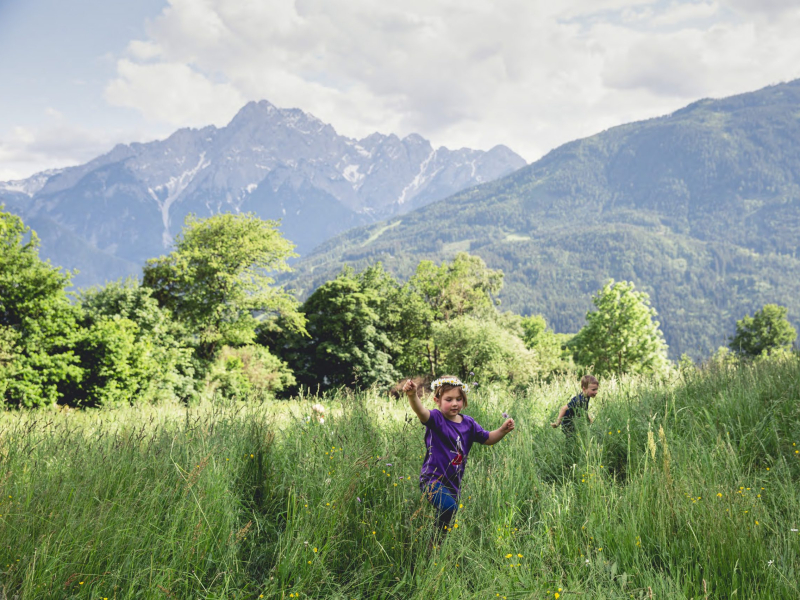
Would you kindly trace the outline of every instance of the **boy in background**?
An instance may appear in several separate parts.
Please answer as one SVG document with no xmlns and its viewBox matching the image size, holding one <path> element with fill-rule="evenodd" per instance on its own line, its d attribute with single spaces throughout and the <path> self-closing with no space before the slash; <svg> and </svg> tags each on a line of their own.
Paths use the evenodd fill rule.
<svg viewBox="0 0 800 600">
<path fill-rule="evenodd" d="M 575 425 L 575 419 L 582 418 L 584 414 L 591 424 L 594 418 L 588 413 L 589 400 L 597 395 L 599 387 L 598 379 L 591 375 L 584 375 L 581 379 L 581 393 L 570 400 L 566 405 L 562 406 L 555 422 L 551 423 L 552 427 L 556 428 L 561 425 L 565 435 L 569 436 L 574 433 Z"/>
</svg>

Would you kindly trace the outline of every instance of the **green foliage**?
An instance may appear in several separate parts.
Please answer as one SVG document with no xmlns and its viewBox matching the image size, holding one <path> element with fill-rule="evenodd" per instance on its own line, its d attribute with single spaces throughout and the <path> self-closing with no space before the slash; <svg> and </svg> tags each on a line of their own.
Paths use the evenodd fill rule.
<svg viewBox="0 0 800 600">
<path fill-rule="evenodd" d="M 268 394 L 274 395 L 296 384 L 295 377 L 285 362 L 271 354 L 267 348 L 255 345 L 233 348 L 226 346 L 222 348 L 209 371 L 208 377 L 210 392 L 227 399 L 242 400 L 249 398 L 262 399 Z"/>
<path fill-rule="evenodd" d="M 797 337 L 797 332 L 787 319 L 788 308 L 774 304 L 767 304 L 760 310 L 755 312 L 753 316 L 747 315 L 736 323 L 736 334 L 731 338 L 729 346 L 732 350 L 743 356 L 752 357 L 782 349 L 789 349 Z"/>
<path fill-rule="evenodd" d="M 489 269 L 481 258 L 464 252 L 458 252 L 452 262 L 444 261 L 438 266 L 427 260 L 420 261 L 413 276 L 404 288 L 409 298 L 407 311 L 413 311 L 413 315 L 405 315 L 405 322 L 413 322 L 418 325 L 408 333 L 417 335 L 416 352 L 416 365 L 421 366 L 426 363 L 427 371 L 433 376 L 442 371 L 441 350 L 434 334 L 435 326 L 466 315 L 473 315 L 496 319 L 497 314 L 495 297 L 503 287 L 503 275 L 501 271 Z M 417 374 L 410 370 L 408 374 Z"/>
<path fill-rule="evenodd" d="M 149 402 L 172 398 L 187 400 L 197 397 L 194 368 L 190 342 L 184 328 L 171 318 L 168 310 L 160 308 L 150 288 L 140 286 L 135 280 L 130 279 L 120 282 L 112 282 L 101 288 L 91 288 L 80 293 L 80 304 L 83 314 L 81 322 L 85 330 L 77 346 L 77 352 L 87 373 L 78 389 L 74 390 L 68 400 L 72 404 L 93 404 L 116 400 L 135 402 Z M 120 328 L 118 340 L 113 332 Z M 108 393 L 101 391 L 106 386 L 110 388 Z M 98 373 L 99 368 L 105 370 L 105 374 Z"/>
<path fill-rule="evenodd" d="M 139 328 L 132 320 L 122 317 L 116 316 L 97 319 L 87 329 L 82 329 L 73 347 L 81 365 L 85 366 L 83 374 L 74 391 L 64 396 L 67 404 L 86 406 L 97 406 L 125 401 L 132 402 L 145 390 L 148 384 L 159 372 L 159 365 L 148 352 L 147 345 L 137 342 Z"/>
<path fill-rule="evenodd" d="M 445 321 L 468 314 L 493 312 L 495 303 L 493 299 L 503 287 L 503 271 L 488 269 L 482 258 L 460 251 L 451 262 L 444 261 L 437 267 L 432 261 L 424 260 L 420 261 L 410 282 L 413 288 L 420 294 L 431 309 L 433 319 L 437 321 Z"/>
<path fill-rule="evenodd" d="M 577 391 L 574 374 L 516 392 L 492 385 L 470 393 L 468 413 L 489 430 L 502 424 L 502 411 L 513 415 L 518 428 L 498 445 L 471 449 L 454 529 L 437 548 L 428 550 L 435 513 L 417 486 L 425 435 L 405 401 L 394 403 L 376 391 L 332 393 L 289 401 L 117 407 L 112 410 L 0 411 L 0 529 L 4 595 L 28 599 L 95 598 L 386 598 L 421 599 L 546 598 L 628 599 L 719 598 L 796 599 L 800 572 L 800 458 L 800 360 L 789 353 L 718 369 L 702 369 L 692 378 L 623 377 L 605 381 L 592 409 L 596 421 L 575 439 L 574 453 L 568 456 L 563 434 L 547 425 L 560 406 Z M 312 416 L 315 402 L 326 408 L 324 425 Z"/>
<path fill-rule="evenodd" d="M 143 285 L 153 290 L 153 296 L 196 336 L 199 357 L 210 360 L 221 345 L 244 345 L 254 342 L 258 315 L 263 319 L 279 314 L 284 324 L 294 330 L 303 330 L 303 320 L 297 309 L 297 302 L 288 292 L 273 285 L 274 281 L 266 272 L 290 270 L 285 259 L 296 255 L 292 252 L 293 245 L 281 236 L 277 222 L 261 220 L 252 214 L 219 214 L 205 219 L 188 216 L 182 233 L 175 240 L 176 249 L 169 255 L 149 260 L 144 268 Z"/>
<path fill-rule="evenodd" d="M 546 319 L 540 314 L 521 318 L 522 338 L 526 347 L 535 352 L 540 371 L 546 374 L 561 374 L 575 370 L 571 352 L 567 347 L 574 336 L 573 334 L 562 334 L 553 332 L 547 325 Z"/>
<path fill-rule="evenodd" d="M 611 280 L 592 298 L 596 309 L 586 314 L 587 325 L 570 342 L 576 363 L 593 369 L 594 373 L 599 376 L 628 373 L 664 373 L 668 368 L 666 348 L 656 317 L 656 311 L 649 306 L 649 298 L 646 293 L 635 291 L 633 282 L 615 282 Z"/>
<path fill-rule="evenodd" d="M 432 339 L 441 353 L 439 366 L 441 371 L 456 374 L 464 380 L 469 381 L 473 375 L 481 383 L 496 381 L 505 381 L 518 386 L 532 383 L 539 371 L 536 353 L 526 348 L 522 340 L 492 320 L 478 318 L 470 316 L 461 316 L 445 321 L 434 323 Z"/>
<path fill-rule="evenodd" d="M 0 206 L 0 327 L 3 331 L 1 344 L 6 357 L 2 365 L 0 389 L 3 393 L 2 401 L 9 405 L 30 407 L 52 404 L 58 400 L 62 389 L 80 379 L 82 371 L 72 350 L 72 345 L 77 333 L 77 311 L 70 303 L 65 291 L 71 276 L 40 260 L 38 253 L 39 238 L 17 217 L 3 211 Z"/>
<path fill-rule="evenodd" d="M 392 344 L 380 316 L 394 310 L 386 304 L 392 300 L 385 292 L 393 286 L 379 264 L 357 275 L 347 266 L 336 278 L 319 287 L 303 304 L 302 311 L 306 316 L 308 337 L 297 335 L 290 339 L 285 354 L 300 383 L 309 387 L 355 386 L 388 385 L 396 381 L 397 373 L 392 365 Z"/>
</svg>

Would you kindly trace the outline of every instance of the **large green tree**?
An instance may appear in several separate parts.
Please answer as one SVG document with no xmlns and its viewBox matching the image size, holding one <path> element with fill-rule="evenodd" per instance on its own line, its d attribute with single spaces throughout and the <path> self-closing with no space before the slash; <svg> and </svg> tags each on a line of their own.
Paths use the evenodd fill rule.
<svg viewBox="0 0 800 600">
<path fill-rule="evenodd" d="M 188 342 L 184 327 L 172 319 L 168 310 L 161 307 L 152 295 L 152 289 L 141 286 L 134 278 L 83 291 L 79 298 L 79 305 L 82 310 L 81 323 L 83 329 L 76 344 L 76 352 L 87 372 L 74 394 L 82 404 L 103 404 L 117 400 L 155 401 L 166 398 L 190 399 L 196 395 L 192 349 Z"/>
<path fill-rule="evenodd" d="M 493 311 L 497 303 L 496 296 L 503 287 L 503 271 L 490 269 L 480 257 L 460 251 L 450 263 L 446 261 L 437 266 L 432 261 L 424 260 L 419 263 L 410 283 L 422 296 L 425 301 L 431 308 L 433 319 L 437 321 L 445 321 L 462 315 Z"/>
<path fill-rule="evenodd" d="M 730 340 L 729 346 L 731 350 L 742 356 L 752 357 L 761 355 L 763 353 L 769 354 L 776 350 L 788 349 L 797 338 L 797 332 L 787 318 L 788 311 L 786 307 L 774 304 L 767 304 L 760 310 L 755 312 L 752 317 L 747 315 L 736 323 L 736 331 Z"/>
<path fill-rule="evenodd" d="M 533 381 L 538 374 L 538 363 L 536 353 L 526 347 L 521 339 L 492 319 L 484 319 L 471 316 L 462 316 L 451 320 L 436 322 L 433 327 L 433 339 L 440 350 L 440 366 L 443 372 L 453 373 L 466 380 L 473 376 L 483 383 L 491 381 L 500 380 L 520 385 Z"/>
<path fill-rule="evenodd" d="M 661 373 L 668 369 L 667 347 L 656 319 L 656 311 L 649 305 L 649 295 L 636 289 L 632 282 L 610 280 L 592 297 L 596 310 L 587 312 L 586 324 L 570 343 L 576 363 L 592 368 L 597 375 L 632 373 Z"/>
<path fill-rule="evenodd" d="M 167 256 L 149 260 L 144 268 L 143 284 L 153 290 L 153 296 L 179 320 L 184 323 L 195 337 L 199 356 L 208 361 L 222 345 L 238 346 L 252 343 L 255 338 L 255 329 L 259 319 L 280 315 L 285 326 L 295 330 L 302 330 L 304 321 L 294 297 L 282 288 L 276 286 L 267 272 L 290 270 L 285 260 L 294 256 L 293 245 L 281 235 L 278 221 L 263 220 L 252 214 L 220 214 L 204 219 L 188 216 L 182 231 L 175 240 L 175 250 Z"/>
<path fill-rule="evenodd" d="M 392 364 L 393 344 L 385 328 L 392 325 L 384 322 L 388 309 L 385 305 L 393 288 L 391 278 L 379 264 L 357 274 L 347 267 L 334 279 L 320 286 L 304 303 L 302 309 L 306 316 L 308 337 L 297 335 L 290 337 L 284 352 L 300 383 L 310 387 L 319 386 L 323 388 L 338 386 L 362 387 L 374 384 L 388 385 L 394 382 L 398 375 Z"/>
<path fill-rule="evenodd" d="M 570 334 L 555 333 L 550 329 L 544 316 L 540 315 L 533 315 L 521 318 L 522 338 L 526 347 L 535 353 L 540 372 L 545 375 L 549 374 L 564 373 L 570 371 L 573 366 L 572 357 L 567 345 L 574 336 Z"/>
<path fill-rule="evenodd" d="M 3 211 L 0 205 L 0 338 L 3 381 L 0 386 L 5 404 L 29 407 L 52 404 L 58 400 L 64 387 L 71 385 L 82 377 L 82 372 L 72 348 L 78 331 L 77 318 L 79 311 L 71 304 L 65 291 L 70 282 L 70 274 L 62 271 L 41 260 L 38 255 L 39 238 L 18 217 Z"/>
<path fill-rule="evenodd" d="M 445 261 L 438 266 L 431 261 L 425 260 L 419 263 L 414 275 L 409 281 L 407 289 L 413 303 L 407 305 L 414 310 L 414 317 L 419 324 L 416 333 L 418 340 L 412 350 L 417 351 L 416 363 L 425 365 L 432 376 L 437 375 L 441 367 L 441 349 L 433 335 L 433 325 L 468 315 L 479 316 L 494 319 L 497 315 L 497 303 L 496 296 L 503 287 L 503 271 L 490 269 L 480 257 L 461 252 L 450 262 Z"/>
</svg>

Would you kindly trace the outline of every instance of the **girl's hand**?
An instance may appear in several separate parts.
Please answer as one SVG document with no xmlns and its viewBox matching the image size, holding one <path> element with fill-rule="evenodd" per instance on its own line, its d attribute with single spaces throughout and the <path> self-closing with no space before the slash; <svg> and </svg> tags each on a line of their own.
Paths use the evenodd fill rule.
<svg viewBox="0 0 800 600">
<path fill-rule="evenodd" d="M 417 398 L 417 386 L 415 382 L 409 379 L 403 386 L 403 390 L 409 398 Z"/>
<path fill-rule="evenodd" d="M 513 430 L 514 430 L 515 426 L 514 420 L 511 418 L 509 418 L 502 424 L 500 429 L 502 430 L 505 435 Z"/>
</svg>

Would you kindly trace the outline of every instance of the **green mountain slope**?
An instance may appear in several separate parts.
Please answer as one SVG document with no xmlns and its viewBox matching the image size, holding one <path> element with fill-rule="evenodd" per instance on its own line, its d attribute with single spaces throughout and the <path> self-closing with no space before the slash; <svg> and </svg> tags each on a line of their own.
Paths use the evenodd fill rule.
<svg viewBox="0 0 800 600">
<path fill-rule="evenodd" d="M 525 313 L 543 313 L 558 331 L 575 331 L 581 327 L 593 293 L 608 278 L 633 280 L 639 288 L 650 293 L 673 357 L 685 352 L 696 357 L 705 356 L 727 341 L 736 319 L 770 301 L 789 306 L 789 317 L 796 325 L 800 318 L 800 80 L 721 100 L 702 100 L 667 116 L 622 126 L 558 147 L 542 159 L 502 179 L 463 192 L 390 221 L 354 229 L 326 242 L 299 263 L 290 283 L 304 294 L 335 274 L 345 262 L 358 268 L 379 260 L 399 276 L 409 276 L 420 259 L 443 260 L 462 250 L 482 256 L 489 265 L 506 273 L 502 307 Z"/>
</svg>

